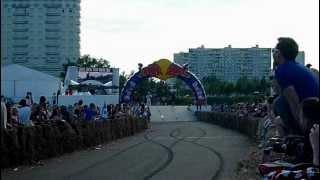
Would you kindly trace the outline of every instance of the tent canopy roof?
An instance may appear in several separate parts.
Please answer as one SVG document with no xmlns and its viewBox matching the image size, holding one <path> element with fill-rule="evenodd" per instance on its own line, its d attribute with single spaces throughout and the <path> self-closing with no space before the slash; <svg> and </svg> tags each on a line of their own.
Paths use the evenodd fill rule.
<svg viewBox="0 0 320 180">
<path fill-rule="evenodd" d="M 26 67 L 21 65 L 15 64 L 11 64 L 9 65 L 8 65 L 1 67 L 1 80 L 9 81 L 18 80 L 25 80 L 34 81 L 38 80 L 53 81 L 62 81 L 58 78 L 45 73 L 32 69 Z"/>
<path fill-rule="evenodd" d="M 104 84 L 100 82 L 95 80 L 87 80 L 82 82 L 79 84 L 93 85 L 102 85 Z"/>
</svg>

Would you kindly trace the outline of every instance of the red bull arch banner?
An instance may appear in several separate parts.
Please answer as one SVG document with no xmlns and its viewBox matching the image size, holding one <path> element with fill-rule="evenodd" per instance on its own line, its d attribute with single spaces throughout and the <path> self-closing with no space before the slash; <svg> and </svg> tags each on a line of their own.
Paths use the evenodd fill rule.
<svg viewBox="0 0 320 180">
<path fill-rule="evenodd" d="M 204 104 L 206 100 L 206 96 L 205 91 L 202 84 L 196 76 L 185 68 L 181 66 L 166 59 L 161 59 L 143 68 L 138 72 L 131 76 L 125 85 L 121 93 L 120 100 L 121 103 L 130 103 L 132 100 L 132 95 L 135 89 L 143 79 L 153 77 L 155 77 L 161 80 L 166 80 L 172 78 L 177 78 L 182 80 L 190 87 L 194 94 L 196 100 L 198 104 Z"/>
</svg>

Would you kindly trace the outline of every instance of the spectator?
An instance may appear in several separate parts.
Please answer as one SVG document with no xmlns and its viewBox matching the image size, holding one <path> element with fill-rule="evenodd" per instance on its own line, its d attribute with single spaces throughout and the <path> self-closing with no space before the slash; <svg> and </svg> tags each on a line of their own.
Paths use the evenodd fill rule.
<svg viewBox="0 0 320 180">
<path fill-rule="evenodd" d="M 54 106 L 53 109 L 52 113 L 50 117 L 51 120 L 56 121 L 61 121 L 62 120 L 62 116 L 60 110 L 61 109 L 57 106 Z"/>
<path fill-rule="evenodd" d="M 102 120 L 107 120 L 108 118 L 108 107 L 104 102 L 104 106 L 102 108 L 101 112 L 101 116 Z"/>
<path fill-rule="evenodd" d="M 1 102 L 2 102 L 6 103 L 5 98 L 2 94 L 1 96 Z"/>
<path fill-rule="evenodd" d="M 313 152 L 313 164 L 318 167 L 319 167 L 319 124 L 315 124 L 310 131 L 309 137 Z"/>
<path fill-rule="evenodd" d="M 72 121 L 72 117 L 68 111 L 66 106 L 61 106 L 60 111 L 61 109 L 61 115 L 63 120 L 67 121 L 69 123 L 73 122 Z"/>
<path fill-rule="evenodd" d="M 275 117 L 273 111 L 272 112 L 273 97 L 269 97 L 268 100 L 267 111 L 267 115 L 264 120 L 262 128 L 260 132 L 261 132 L 260 136 L 261 140 L 261 145 L 260 143 L 259 147 L 264 147 L 266 145 L 267 141 L 267 134 L 269 130 L 273 127 L 274 127 L 274 121 Z"/>
<path fill-rule="evenodd" d="M 34 125 L 33 124 L 31 120 L 30 121 L 31 109 L 28 105 L 27 107 L 26 100 L 24 99 L 22 99 L 19 104 L 20 106 L 19 110 L 18 108 L 19 116 L 19 123 L 23 125 L 30 126 Z"/>
<path fill-rule="evenodd" d="M 33 121 L 38 121 L 39 120 L 40 108 L 38 105 L 34 104 L 31 108 L 31 112 L 30 119 Z"/>
<path fill-rule="evenodd" d="M 46 106 L 46 98 L 43 96 L 41 96 L 39 101 L 39 105 L 42 106 Z"/>
<path fill-rule="evenodd" d="M 19 113 L 17 108 L 15 107 L 13 107 L 11 113 L 11 123 L 10 121 L 11 125 L 12 125 L 16 126 L 18 124 L 19 120 Z"/>
<path fill-rule="evenodd" d="M 320 118 L 320 106 L 319 99 L 317 98 L 308 98 L 302 102 L 302 109 L 300 115 L 300 124 L 301 130 L 305 139 L 304 145 L 305 143 L 304 152 L 304 160 L 312 162 L 312 144 L 310 144 L 309 137 L 309 133 L 311 132 L 312 128 L 315 124 L 319 124 Z"/>
<path fill-rule="evenodd" d="M 309 99 L 305 99 L 302 103 L 302 107 L 300 113 L 300 119 L 299 123 L 301 128 L 301 130 L 306 137 L 307 137 L 310 131 L 310 130 L 314 124 L 319 124 L 320 116 L 320 103 L 318 98 L 307 98 Z"/>
<path fill-rule="evenodd" d="M 7 123 L 7 109 L 5 104 L 1 99 L 1 129 L 6 129 Z"/>
<path fill-rule="evenodd" d="M 319 71 L 317 69 L 311 68 L 312 65 L 311 64 L 307 64 L 306 67 L 315 75 L 318 80 L 319 80 Z"/>
<path fill-rule="evenodd" d="M 285 134 L 301 134 L 299 123 L 299 113 L 300 103 L 305 99 L 309 97 L 319 97 L 319 83 L 313 74 L 305 67 L 294 61 L 297 55 L 299 50 L 298 45 L 293 39 L 289 38 L 279 38 L 278 43 L 273 51 L 273 55 L 275 68 L 275 78 L 280 87 L 281 91 L 280 97 L 276 100 L 275 105 L 275 110 L 277 115 L 280 115 L 282 121 L 285 126 Z"/>
<path fill-rule="evenodd" d="M 32 104 L 31 99 L 31 98 L 28 94 L 26 97 L 26 101 L 27 105 L 31 107 Z"/>
<path fill-rule="evenodd" d="M 91 103 L 90 103 L 89 107 L 86 107 L 85 112 L 85 119 L 86 121 L 90 121 L 94 120 L 97 115 L 97 112 L 95 104 Z"/>
</svg>

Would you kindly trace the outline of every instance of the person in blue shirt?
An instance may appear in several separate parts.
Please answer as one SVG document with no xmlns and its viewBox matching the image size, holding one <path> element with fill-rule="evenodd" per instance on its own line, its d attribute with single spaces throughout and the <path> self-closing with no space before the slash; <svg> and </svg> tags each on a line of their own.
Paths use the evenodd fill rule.
<svg viewBox="0 0 320 180">
<path fill-rule="evenodd" d="M 280 87 L 280 94 L 279 98 L 275 101 L 275 105 L 274 110 L 276 114 L 280 116 L 283 122 L 284 126 L 284 131 L 288 134 L 294 134 L 301 135 L 301 125 L 300 121 L 299 116 L 301 109 L 301 102 L 306 99 L 311 97 L 315 97 L 319 98 L 319 82 L 313 73 L 309 69 L 302 65 L 296 62 L 295 59 L 298 54 L 299 50 L 298 44 L 291 38 L 285 38 L 283 37 L 278 39 L 278 42 L 276 46 L 273 50 L 273 54 L 275 71 L 275 78 L 277 82 Z"/>
</svg>

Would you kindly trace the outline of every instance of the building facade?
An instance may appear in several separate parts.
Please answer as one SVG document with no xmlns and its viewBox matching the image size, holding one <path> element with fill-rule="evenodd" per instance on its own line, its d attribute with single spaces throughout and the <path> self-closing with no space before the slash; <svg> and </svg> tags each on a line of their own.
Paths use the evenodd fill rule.
<svg viewBox="0 0 320 180">
<path fill-rule="evenodd" d="M 214 76 L 219 79 L 231 82 L 235 82 L 241 77 L 246 77 L 249 79 L 257 79 L 268 78 L 270 73 L 271 65 L 271 48 L 259 48 L 258 45 L 254 47 L 250 48 L 233 48 L 229 45 L 228 47 L 222 48 L 206 48 L 203 46 L 193 49 L 189 49 L 189 52 L 184 53 L 184 52 L 174 54 L 174 62 L 182 65 L 186 63 L 190 64 L 189 65 L 189 70 L 195 74 L 200 79 L 210 76 Z"/>
<path fill-rule="evenodd" d="M 299 52 L 296 58 L 296 62 L 297 62 L 305 66 L 305 54 L 302 50 L 301 52 Z"/>
<path fill-rule="evenodd" d="M 2 0 L 1 7 L 1 64 L 18 64 L 47 73 L 58 77 L 63 70 L 63 64 L 70 62 L 76 62 L 80 55 L 80 0 Z"/>
</svg>

